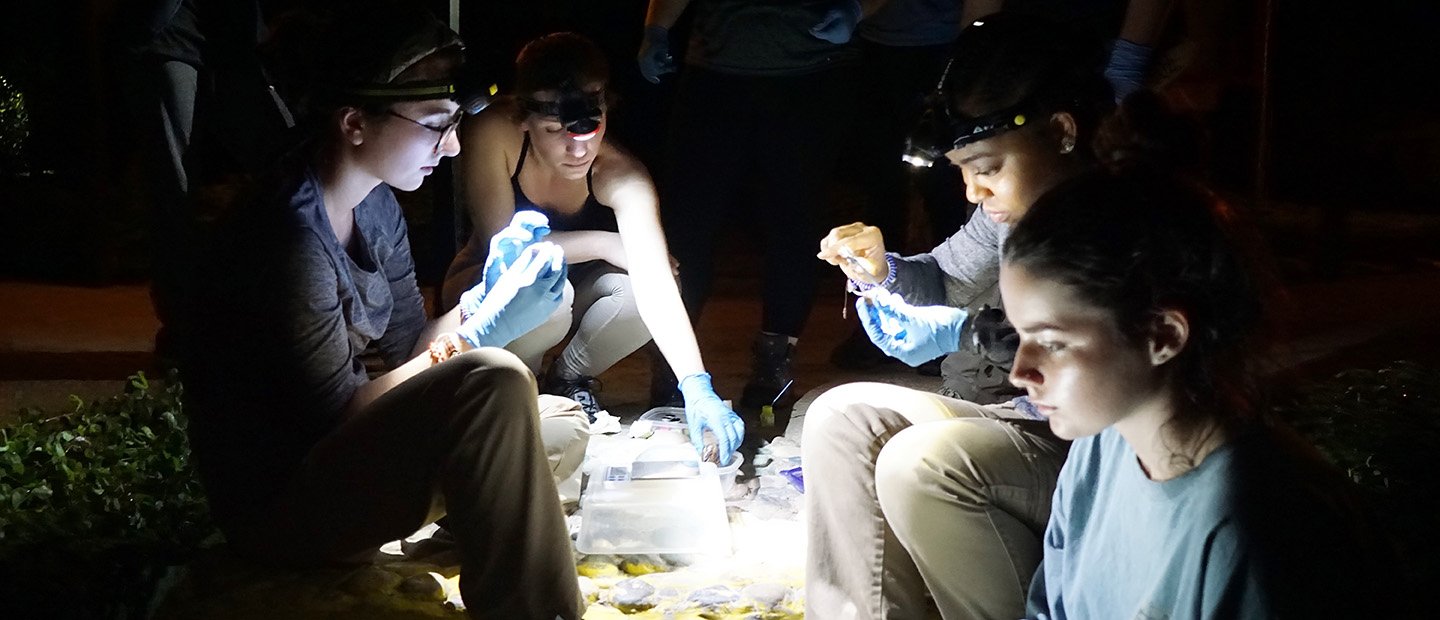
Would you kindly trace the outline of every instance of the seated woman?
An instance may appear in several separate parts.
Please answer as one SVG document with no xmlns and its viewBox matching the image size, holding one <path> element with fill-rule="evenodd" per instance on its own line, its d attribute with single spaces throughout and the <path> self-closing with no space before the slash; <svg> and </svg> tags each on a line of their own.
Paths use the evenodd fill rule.
<svg viewBox="0 0 1440 620">
<path fill-rule="evenodd" d="M 1047 190 L 1098 165 L 1092 137 L 1114 101 L 1103 76 L 1103 48 L 1050 21 L 996 14 L 962 31 L 927 122 L 936 135 L 920 134 L 932 157 L 946 156 L 964 178 L 968 199 L 981 207 L 963 228 L 929 253 L 904 258 L 887 253 L 878 229 L 858 223 L 834 229 L 821 243 L 820 258 L 841 267 L 857 288 L 894 292 L 892 306 L 919 307 L 929 313 L 931 339 L 920 343 L 921 325 L 910 325 L 909 339 L 878 342 L 882 349 L 914 366 L 963 346 L 979 359 L 994 359 L 989 378 L 981 370 L 946 395 L 875 383 L 847 384 L 825 392 L 807 409 L 802 440 L 808 526 L 807 615 L 818 618 L 918 617 L 924 613 L 926 589 L 946 617 L 1018 618 L 1040 554 L 1040 535 L 1049 513 L 1049 498 L 1066 449 L 1039 418 L 1024 407 L 979 404 L 951 397 L 959 392 L 974 400 L 988 388 L 1009 387 L 1007 337 L 988 338 L 977 348 L 975 333 L 1004 334 L 1002 329 L 976 330 L 964 309 L 994 299 L 1001 250 L 1011 226 L 1024 218 L 1032 201 Z M 933 495 L 900 500 L 886 495 L 887 481 L 929 470 L 927 462 L 939 457 L 967 465 L 933 475 Z"/>
<path fill-rule="evenodd" d="M 1030 589 L 1026 616 L 1040 618 L 1139 618 L 1397 617 L 1379 546 L 1364 543 L 1354 511 L 1346 510 L 1349 482 L 1268 415 L 1255 398 L 1253 367 L 1266 290 L 1251 262 L 1246 232 L 1223 204 L 1185 184 L 1161 180 L 1096 175 L 1064 185 L 1041 198 L 1007 240 L 1000 276 L 1002 296 L 1021 339 L 1011 376 L 1059 437 L 1075 440 L 1058 482 L 1044 540 L 1043 564 Z M 924 486 L 925 473 L 901 484 Z"/>
<path fill-rule="evenodd" d="M 546 373 L 541 391 L 577 399 L 592 417 L 601 410 L 590 386 L 591 380 L 653 338 L 679 381 L 692 431 L 712 429 L 722 445 L 721 456 L 727 462 L 744 432 L 743 423 L 714 393 L 677 288 L 673 267 L 659 222 L 656 193 L 651 178 L 637 159 L 605 140 L 608 69 L 598 46 L 577 34 L 557 32 L 528 43 L 518 55 L 515 96 L 503 98 L 463 126 L 460 138 L 467 151 L 459 166 L 466 208 L 474 225 L 474 233 L 449 268 L 443 296 L 450 301 L 479 281 L 486 239 L 504 226 L 517 211 L 532 210 L 544 213 L 550 219 L 551 241 L 563 248 L 571 266 L 567 294 L 573 294 L 573 307 L 509 346 L 537 372 L 543 354 L 573 330 L 574 336 Z"/>
<path fill-rule="evenodd" d="M 445 515 L 463 563 L 460 589 L 475 618 L 580 618 L 582 609 L 570 543 L 555 483 L 578 468 L 589 434 L 584 414 L 574 402 L 554 396 L 537 399 L 533 375 L 503 346 L 542 322 L 560 304 L 566 270 L 561 250 L 517 227 L 500 232 L 497 244 L 516 249 L 498 277 L 467 297 L 468 303 L 427 322 L 401 210 L 391 189 L 416 190 L 441 159 L 458 153 L 459 106 L 451 97 L 462 45 L 453 32 L 424 11 L 384 2 L 331 14 L 294 16 L 278 29 L 273 40 L 277 73 L 298 105 L 305 141 L 262 184 L 254 199 L 219 222 L 194 283 L 196 297 L 184 335 L 183 373 L 192 444 L 215 518 L 235 553 L 264 562 L 296 567 L 368 560 L 379 547 Z M 377 352 L 387 370 L 371 379 L 360 356 L 369 349 Z"/>
</svg>

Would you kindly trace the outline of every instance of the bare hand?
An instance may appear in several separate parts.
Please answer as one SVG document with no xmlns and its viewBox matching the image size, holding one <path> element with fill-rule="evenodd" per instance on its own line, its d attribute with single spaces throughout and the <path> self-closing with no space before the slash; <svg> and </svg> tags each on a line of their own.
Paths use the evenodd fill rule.
<svg viewBox="0 0 1440 620">
<path fill-rule="evenodd" d="M 820 251 L 816 257 L 838 267 L 850 278 L 858 282 L 877 283 L 884 281 L 889 275 L 889 268 L 885 258 L 885 249 L 882 232 L 877 227 L 866 225 L 859 221 L 832 229 L 820 242 Z"/>
</svg>

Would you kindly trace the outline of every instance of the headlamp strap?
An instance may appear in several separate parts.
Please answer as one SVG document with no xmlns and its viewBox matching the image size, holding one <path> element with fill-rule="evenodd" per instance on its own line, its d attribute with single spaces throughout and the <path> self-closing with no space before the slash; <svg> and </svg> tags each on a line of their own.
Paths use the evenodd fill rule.
<svg viewBox="0 0 1440 620">
<path fill-rule="evenodd" d="M 967 144 L 990 137 L 1003 132 L 1019 128 L 1033 121 L 1038 107 L 1032 99 L 995 113 L 972 119 L 958 119 L 953 122 L 955 137 L 952 147 L 957 149 Z"/>
<path fill-rule="evenodd" d="M 456 94 L 456 85 L 450 80 L 433 80 L 427 81 L 408 82 L 397 84 L 373 84 L 344 89 L 345 94 L 370 100 L 381 101 L 413 101 L 454 98 Z"/>
</svg>

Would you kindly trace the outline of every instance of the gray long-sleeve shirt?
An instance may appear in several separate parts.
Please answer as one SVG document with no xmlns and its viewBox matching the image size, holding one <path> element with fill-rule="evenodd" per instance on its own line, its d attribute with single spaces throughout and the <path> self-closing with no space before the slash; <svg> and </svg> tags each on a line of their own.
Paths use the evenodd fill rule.
<svg viewBox="0 0 1440 620">
<path fill-rule="evenodd" d="M 906 257 L 896 256 L 896 280 L 887 288 L 899 294 L 911 305 L 948 305 L 954 307 L 966 307 L 974 304 L 992 292 L 998 282 L 999 264 L 1004 241 L 1010 231 L 1009 226 L 996 223 L 978 209 L 968 222 L 958 231 L 927 253 Z"/>
<path fill-rule="evenodd" d="M 313 174 L 306 173 L 280 185 L 271 197 L 239 208 L 218 229 L 197 279 L 197 301 L 183 375 L 192 422 L 191 436 L 215 511 L 222 516 L 250 507 L 276 489 L 316 442 L 335 428 L 354 393 L 369 379 L 359 355 L 372 345 L 390 368 L 408 359 L 426 322 L 423 299 L 416 284 L 405 219 L 389 186 L 379 185 L 354 209 L 354 239 L 349 253 L 339 244 L 328 220 L 320 186 Z"/>
<path fill-rule="evenodd" d="M 929 252 L 907 257 L 895 256 L 895 281 L 887 287 L 913 305 L 942 305 L 970 309 L 972 319 L 982 306 L 1000 307 L 998 280 L 1001 252 L 1011 227 L 995 222 L 978 210 L 963 227 Z M 1014 356 L 1013 347 L 1018 341 L 1007 322 L 978 330 L 983 333 L 978 342 L 989 344 L 976 349 L 967 342 L 961 342 L 957 351 L 947 356 L 940 367 L 945 384 L 941 393 L 984 404 L 1003 402 L 1021 394 L 1007 379 Z"/>
</svg>

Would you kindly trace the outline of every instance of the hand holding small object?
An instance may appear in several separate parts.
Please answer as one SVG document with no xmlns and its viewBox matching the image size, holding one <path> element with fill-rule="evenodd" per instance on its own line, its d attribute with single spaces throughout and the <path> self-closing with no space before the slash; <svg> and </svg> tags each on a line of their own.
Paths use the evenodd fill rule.
<svg viewBox="0 0 1440 620">
<path fill-rule="evenodd" d="M 692 444 L 701 455 L 706 453 L 704 430 L 710 430 L 718 443 L 720 465 L 728 465 L 734 452 L 739 446 L 744 435 L 744 422 L 734 411 L 723 403 L 714 390 L 709 373 L 697 373 L 687 376 L 678 383 L 684 397 L 687 428 Z"/>
<path fill-rule="evenodd" d="M 960 338 L 968 317 L 967 310 L 945 306 L 913 306 L 907 303 L 898 294 L 876 289 L 856 300 L 857 313 L 867 334 L 875 345 L 886 353 L 913 367 L 959 349 Z"/>
<path fill-rule="evenodd" d="M 499 276 L 493 287 L 469 308 L 461 308 L 462 323 L 455 333 L 473 346 L 503 346 L 539 326 L 550 316 L 563 300 L 567 269 L 562 249 L 553 243 L 541 242 L 532 244 L 521 252 L 509 269 Z"/>
<path fill-rule="evenodd" d="M 542 240 L 550 231 L 547 217 L 539 212 L 528 210 L 516 211 L 508 225 L 491 238 L 478 295 L 482 296 L 492 288 L 501 275 L 515 262 L 521 251 L 531 244 Z M 465 304 L 465 295 L 460 302 Z M 473 288 L 465 294 L 474 292 Z"/>
<path fill-rule="evenodd" d="M 877 227 L 865 225 L 859 221 L 832 229 L 821 241 L 817 258 L 841 268 L 848 278 L 857 282 L 873 284 L 883 281 L 890 275 L 883 235 Z"/>
</svg>

